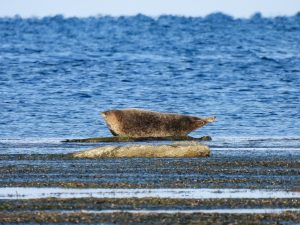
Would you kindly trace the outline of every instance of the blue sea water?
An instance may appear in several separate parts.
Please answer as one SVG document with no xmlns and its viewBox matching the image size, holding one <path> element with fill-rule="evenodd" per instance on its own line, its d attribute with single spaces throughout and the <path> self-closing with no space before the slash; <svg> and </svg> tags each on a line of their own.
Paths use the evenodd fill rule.
<svg viewBox="0 0 300 225">
<path fill-rule="evenodd" d="M 98 112 L 110 109 L 131 107 L 201 116 L 215 115 L 219 121 L 193 133 L 194 136 L 208 135 L 215 136 L 261 136 L 300 137 L 300 13 L 291 17 L 262 18 L 259 13 L 248 19 L 236 19 L 219 13 L 203 17 L 162 16 L 153 18 L 142 15 L 126 17 L 111 17 L 67 18 L 60 16 L 24 19 L 17 17 L 0 19 L 0 138 L 48 138 L 110 136 L 110 134 Z"/>
</svg>

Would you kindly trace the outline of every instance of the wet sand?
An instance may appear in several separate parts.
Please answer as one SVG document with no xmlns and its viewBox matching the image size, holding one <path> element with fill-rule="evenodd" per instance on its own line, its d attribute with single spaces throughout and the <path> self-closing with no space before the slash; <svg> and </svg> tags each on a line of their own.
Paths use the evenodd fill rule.
<svg viewBox="0 0 300 225">
<path fill-rule="evenodd" d="M 176 159 L 172 158 L 158 159 L 145 159 L 141 158 L 133 159 L 70 159 L 65 155 L 54 154 L 50 155 L 26 155 L 22 154 L 0 155 L 0 187 L 82 187 L 105 188 L 250 188 L 263 189 L 267 188 L 289 190 L 300 186 L 299 181 L 300 155 L 293 156 L 271 155 L 267 157 L 254 156 L 217 156 L 215 152 L 214 156 L 207 158 L 198 158 Z"/>
<path fill-rule="evenodd" d="M 157 199 L 153 198 L 149 199 L 97 199 L 93 198 L 77 199 L 59 199 L 52 198 L 48 199 L 24 200 L 0 200 L 0 221 L 4 223 L 96 223 L 119 224 L 183 224 L 219 224 L 230 223 L 249 224 L 250 220 L 252 224 L 272 224 L 280 222 L 287 224 L 296 224 L 299 220 L 300 216 L 300 212 L 287 211 L 280 213 L 208 213 L 186 213 L 185 210 L 214 209 L 219 209 L 228 208 L 237 209 L 246 207 L 251 210 L 253 208 L 259 209 L 272 208 L 299 208 L 300 204 L 300 199 L 261 199 L 257 200 L 249 199 L 235 199 L 195 200 Z M 126 210 L 139 210 L 141 209 L 145 210 L 150 209 L 153 211 L 161 209 L 166 210 L 178 210 L 174 213 L 148 213 L 138 212 L 134 213 L 126 212 Z M 105 212 L 109 209 L 117 209 L 119 212 Z"/>
<path fill-rule="evenodd" d="M 225 199 L 227 198 L 219 199 L 173 199 L 151 198 L 125 198 L 121 199 L 107 198 L 73 198 L 69 199 L 51 198 L 46 198 L 42 199 L 18 200 L 0 200 L 0 211 L 12 211 L 19 212 L 17 211 L 44 210 L 110 210 L 139 210 L 143 209 L 160 210 L 185 209 L 183 210 L 216 209 L 222 209 L 226 208 L 235 209 L 261 209 L 284 208 L 300 208 L 300 198 L 293 199 L 289 198 L 287 199 L 283 198 L 275 199 Z"/>
<path fill-rule="evenodd" d="M 136 214 L 134 215 L 130 213 L 117 213 L 97 214 L 81 212 L 71 213 L 49 212 L 27 212 L 17 213 L 0 213 L 1 222 L 6 223 L 39 223 L 64 224 L 68 223 L 83 224 L 137 224 L 295 224 L 299 223 L 300 213 L 289 212 L 278 214 L 204 214 L 200 213 L 188 214 L 152 214 Z"/>
</svg>

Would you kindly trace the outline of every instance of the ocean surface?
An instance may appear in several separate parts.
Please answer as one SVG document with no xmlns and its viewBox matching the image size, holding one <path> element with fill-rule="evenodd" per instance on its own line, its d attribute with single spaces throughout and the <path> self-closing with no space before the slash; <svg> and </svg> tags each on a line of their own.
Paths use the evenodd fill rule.
<svg viewBox="0 0 300 225">
<path fill-rule="evenodd" d="M 57 140 L 74 137 L 111 136 L 99 112 L 110 109 L 135 107 L 164 112 L 171 112 L 202 116 L 216 116 L 218 121 L 194 132 L 193 136 L 209 135 L 214 137 L 247 137 L 246 145 L 252 137 L 280 137 L 270 144 L 276 146 L 276 140 L 286 143 L 286 138 L 294 138 L 290 145 L 299 149 L 300 125 L 300 13 L 290 17 L 263 18 L 259 13 L 248 19 L 236 19 L 223 14 L 217 13 L 204 17 L 194 18 L 174 16 L 162 16 L 153 18 L 142 15 L 126 17 L 112 17 L 66 18 L 60 16 L 24 19 L 17 17 L 0 19 L 0 128 L 1 150 L 9 152 L 7 145 L 16 146 L 22 140 L 28 140 L 27 145 L 46 139 L 47 146 L 51 148 L 51 138 Z M 238 142 L 244 143 L 242 138 Z"/>
<path fill-rule="evenodd" d="M 87 223 L 124 224 L 132 222 L 146 224 L 165 223 L 200 223 L 204 221 L 215 224 L 256 222 L 290 224 L 296 224 L 299 217 L 300 151 L 300 13 L 291 17 L 263 18 L 259 13 L 248 19 L 237 19 L 218 13 L 201 18 L 193 18 L 174 16 L 162 16 L 153 18 L 142 15 L 127 17 L 113 17 L 65 18 L 61 16 L 23 19 L 18 17 L 0 19 L 0 222 L 31 223 L 42 221 L 46 224 Z M 72 159 L 64 154 L 111 144 L 107 143 L 83 143 L 61 142 L 66 139 L 111 135 L 99 113 L 110 109 L 131 107 L 201 116 L 216 116 L 218 121 L 191 133 L 195 137 L 210 135 L 213 141 L 202 142 L 211 148 L 211 157 L 187 158 L 134 158 Z M 159 144 L 167 142 L 151 142 L 151 144 Z"/>
</svg>

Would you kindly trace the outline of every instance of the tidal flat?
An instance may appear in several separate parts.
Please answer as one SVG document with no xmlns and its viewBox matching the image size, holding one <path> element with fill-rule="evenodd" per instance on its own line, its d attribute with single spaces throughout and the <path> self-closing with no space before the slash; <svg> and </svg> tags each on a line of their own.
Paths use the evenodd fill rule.
<svg viewBox="0 0 300 225">
<path fill-rule="evenodd" d="M 299 187 L 299 179 L 300 157 L 299 153 L 292 156 L 275 153 L 263 156 L 257 153 L 245 152 L 245 156 L 241 154 L 234 155 L 230 152 L 228 156 L 221 152 L 212 151 L 212 156 L 205 158 L 187 158 L 183 159 L 167 158 L 162 159 L 154 158 L 147 159 L 141 158 L 127 159 L 69 159 L 66 155 L 52 154 L 14 154 L 6 155 L 0 154 L 0 187 L 61 187 L 96 188 L 228 188 L 273 189 L 290 190 Z"/>
<path fill-rule="evenodd" d="M 273 224 L 278 222 L 288 224 L 296 224 L 300 217 L 299 207 L 300 205 L 300 199 L 197 199 L 176 199 L 144 198 L 140 199 L 134 198 L 113 199 L 103 198 L 105 199 L 95 198 L 67 199 L 47 198 L 46 199 L 22 200 L 0 200 L 0 222 L 5 223 L 52 223 L 50 224 L 79 223 L 96 224 L 100 222 L 106 224 L 151 224 L 155 223 L 166 224 L 217 224 L 232 223 L 249 224 L 249 220 L 253 224 Z"/>
<path fill-rule="evenodd" d="M 300 217 L 300 213 L 289 212 L 278 214 L 220 214 L 216 213 L 206 214 L 201 213 L 187 214 L 179 214 L 181 213 L 173 214 L 143 214 L 119 213 L 114 213 L 100 214 L 80 212 L 70 213 L 61 213 L 55 212 L 51 213 L 47 212 L 24 212 L 22 213 L 6 213 L 4 214 L 0 213 L 1 220 L 5 223 L 13 223 L 32 224 L 36 223 L 63 224 L 100 224 L 98 223 L 105 224 L 279 224 L 297 224 Z"/>
<path fill-rule="evenodd" d="M 0 153 L 0 223 L 16 223 L 29 224 L 38 223 L 61 224 L 70 223 L 87 224 L 91 223 L 118 224 L 151 224 L 155 223 L 172 224 L 222 224 L 226 223 L 241 224 L 249 223 L 254 224 L 297 224 L 300 218 L 300 195 L 299 190 L 300 178 L 300 140 L 296 138 L 284 139 L 238 139 L 218 138 L 206 143 L 212 151 L 210 157 L 200 158 L 138 158 L 76 159 L 68 157 L 69 153 L 96 147 L 103 144 L 95 143 L 67 143 L 59 141 L 32 141 L 0 140 Z"/>
</svg>

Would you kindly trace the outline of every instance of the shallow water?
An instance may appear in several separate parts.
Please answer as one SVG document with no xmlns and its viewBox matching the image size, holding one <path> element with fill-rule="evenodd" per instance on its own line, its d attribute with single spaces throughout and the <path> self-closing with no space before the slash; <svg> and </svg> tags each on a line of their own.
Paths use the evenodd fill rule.
<svg viewBox="0 0 300 225">
<path fill-rule="evenodd" d="M 65 18 L 61 16 L 47 17 L 40 19 L 0 18 L 0 91 L 1 95 L 0 108 L 0 138 L 22 138 L 27 137 L 50 138 L 104 136 L 110 135 L 98 112 L 109 109 L 133 107 L 203 116 L 215 115 L 219 121 L 194 133 L 195 136 L 205 135 L 218 136 L 269 136 L 291 137 L 300 135 L 300 72 L 299 68 L 300 60 L 300 13 L 290 17 L 263 18 L 258 14 L 250 19 L 235 19 L 222 14 L 213 14 L 203 18 L 190 18 L 174 16 L 163 16 L 152 18 L 141 15 L 129 17 Z"/>
<path fill-rule="evenodd" d="M 150 209 L 142 210 L 82 210 L 78 211 L 72 210 L 68 211 L 64 211 L 61 213 L 72 213 L 76 212 L 87 213 L 98 214 L 117 213 L 122 213 L 143 214 L 186 214 L 203 213 L 207 213 L 212 214 L 210 213 L 227 214 L 274 214 L 288 212 L 299 212 L 300 210 L 299 208 L 273 208 L 253 209 L 249 209 L 239 208 L 237 209 L 214 209 L 186 210 L 148 210 Z"/>
<path fill-rule="evenodd" d="M 287 138 L 283 137 L 213 137 L 212 141 L 201 142 L 208 145 L 212 151 L 212 157 L 237 156 L 237 155 L 254 157 L 257 156 L 274 156 L 278 155 L 289 156 L 291 155 L 295 156 L 300 156 L 300 137 L 291 137 Z M 0 154 L 65 154 L 85 149 L 89 149 L 101 146 L 114 145 L 127 145 L 133 143 L 69 143 L 61 142 L 65 139 L 57 138 L 0 138 Z M 165 141 L 154 142 L 156 141 L 150 143 L 152 144 L 157 144 L 170 143 Z M 149 142 L 141 142 L 140 144 L 150 144 Z M 134 143 L 139 145 L 138 141 Z"/>
<path fill-rule="evenodd" d="M 271 190 L 257 189 L 253 190 L 247 189 L 175 189 L 125 189 L 127 188 L 119 189 L 95 189 L 91 188 L 87 189 L 78 188 L 74 189 L 70 188 L 32 188 L 14 187 L 0 188 L 0 199 L 27 199 L 48 198 L 52 197 L 59 198 L 158 198 L 181 199 L 206 199 L 237 198 L 241 199 L 246 198 L 258 199 L 262 198 L 266 199 L 271 198 L 294 198 L 292 199 L 300 198 L 300 192 L 285 191 L 279 190 Z"/>
</svg>

